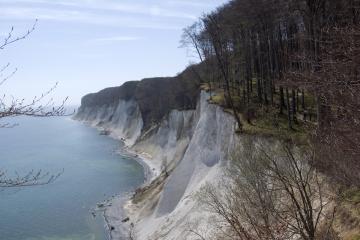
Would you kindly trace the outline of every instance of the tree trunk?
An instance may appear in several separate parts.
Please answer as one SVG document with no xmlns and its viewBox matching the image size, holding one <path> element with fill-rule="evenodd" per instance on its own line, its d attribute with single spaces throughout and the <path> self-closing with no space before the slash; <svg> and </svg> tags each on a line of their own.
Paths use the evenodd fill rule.
<svg viewBox="0 0 360 240">
<path fill-rule="evenodd" d="M 286 98 L 287 108 L 288 124 L 289 129 L 293 129 L 291 115 L 291 110 L 289 96 L 289 91 L 287 87 L 286 90 Z"/>
<path fill-rule="evenodd" d="M 302 89 L 302 98 L 301 96 L 302 100 L 301 103 L 302 101 L 302 108 L 304 112 L 305 110 L 305 98 L 304 89 Z"/>
<path fill-rule="evenodd" d="M 300 111 L 299 106 L 299 91 L 301 90 L 297 89 L 296 92 L 296 106 L 298 113 Z"/>
<path fill-rule="evenodd" d="M 281 85 L 280 87 L 280 114 L 283 114 L 283 110 L 284 110 L 286 106 L 285 106 L 284 91 L 283 87 Z"/>
<path fill-rule="evenodd" d="M 297 122 L 297 118 L 296 116 L 297 112 L 296 107 L 296 94 L 294 89 L 292 89 L 292 112 L 293 122 L 295 123 Z"/>
</svg>

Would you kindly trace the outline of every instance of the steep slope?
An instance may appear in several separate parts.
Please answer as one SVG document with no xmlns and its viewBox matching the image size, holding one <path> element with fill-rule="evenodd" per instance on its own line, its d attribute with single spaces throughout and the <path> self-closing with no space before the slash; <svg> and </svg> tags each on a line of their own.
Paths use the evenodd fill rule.
<svg viewBox="0 0 360 240">
<path fill-rule="evenodd" d="M 135 231 L 138 239 L 158 239 L 166 235 L 166 239 L 183 239 L 189 234 L 185 231 L 188 224 L 201 217 L 194 199 L 190 198 L 202 186 L 207 182 L 213 182 L 221 176 L 221 166 L 226 163 L 228 152 L 235 143 L 234 126 L 235 126 L 233 118 L 222 110 L 221 108 L 207 103 L 207 94 L 203 91 L 195 112 L 193 112 L 194 116 L 194 120 L 188 128 L 191 132 L 190 140 L 187 145 L 186 150 L 177 163 L 176 167 L 167 179 L 161 192 L 157 195 L 152 195 L 152 199 L 144 198 L 143 202 L 128 206 L 131 209 L 137 209 L 132 213 L 133 219 L 137 222 Z M 158 198 L 155 207 L 146 206 L 154 204 L 154 198 Z M 165 154 L 168 149 L 161 149 Z"/>
<path fill-rule="evenodd" d="M 87 106 L 82 106 L 77 115 L 77 119 L 86 121 L 94 125 L 110 130 L 115 137 L 124 138 L 129 146 L 129 150 L 141 155 L 153 171 L 152 182 L 138 190 L 133 200 L 126 205 L 130 218 L 130 222 L 135 224 L 134 230 L 137 239 L 183 239 L 196 237 L 186 230 L 194 221 L 199 225 L 207 225 L 207 215 L 200 211 L 193 197 L 200 188 L 207 182 L 216 184 L 222 176 L 223 168 L 226 164 L 232 150 L 237 146 L 241 146 L 243 141 L 247 141 L 250 137 L 235 135 L 235 119 L 220 107 L 208 103 L 209 95 L 205 92 L 200 92 L 195 109 L 172 109 L 156 123 L 154 122 L 145 129 L 143 114 L 148 112 L 142 110 L 136 96 L 136 89 L 133 97 L 117 99 L 112 103 L 103 102 L 99 105 Z M 269 140 L 253 138 L 250 142 L 254 144 Z M 159 119 L 159 115 L 155 118 L 149 107 L 149 119 Z M 117 235 L 113 233 L 113 239 L 116 239 Z M 164 175 L 164 167 L 167 173 Z"/>
</svg>

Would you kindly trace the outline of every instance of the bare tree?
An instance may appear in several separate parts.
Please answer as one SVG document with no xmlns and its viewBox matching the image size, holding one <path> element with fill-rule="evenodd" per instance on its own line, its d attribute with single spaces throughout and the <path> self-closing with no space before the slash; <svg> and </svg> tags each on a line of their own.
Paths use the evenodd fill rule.
<svg viewBox="0 0 360 240">
<path fill-rule="evenodd" d="M 218 90 L 220 100 L 212 102 L 232 108 L 237 123 L 241 129 L 243 116 L 248 123 L 263 128 L 261 119 L 273 124 L 268 127 L 281 129 L 284 122 L 288 121 L 289 134 L 294 136 L 294 132 L 303 132 L 315 135 L 318 153 L 317 167 L 341 183 L 360 186 L 360 164 L 358 160 L 360 155 L 359 104 L 359 61 L 360 15 L 358 0 L 286 0 L 232 0 L 201 19 L 201 23 L 197 23 L 184 30 L 184 42 L 192 46 L 193 53 L 197 53 L 202 63 L 193 68 L 194 72 L 205 68 L 208 75 L 213 75 L 213 86 Z M 279 109 L 279 113 L 271 114 L 275 108 Z M 221 100 L 224 91 L 226 104 Z M 248 125 L 244 125 L 244 130 L 248 131 Z M 301 91 L 301 101 L 297 95 Z M 304 118 L 298 118 L 301 113 Z"/>
<path fill-rule="evenodd" d="M 48 99 L 46 98 L 54 91 L 58 84 L 57 82 L 53 87 L 48 90 L 44 92 L 39 96 L 35 96 L 31 101 L 27 101 L 23 98 L 15 98 L 11 96 L 8 99 L 5 93 L 0 99 L 0 119 L 7 117 L 24 115 L 25 116 L 43 117 L 56 116 L 61 116 L 65 115 L 65 110 L 64 106 L 69 97 L 64 99 L 60 105 L 56 106 L 52 98 Z M 0 46 L 0 50 L 2 50 L 6 47 L 19 41 L 25 39 L 34 31 L 37 24 L 37 19 L 32 27 L 25 33 L 19 36 L 13 36 L 14 27 L 12 27 L 8 34 Z M 17 69 L 15 69 L 6 75 L 6 70 L 10 67 L 10 63 L 7 63 L 6 65 L 0 68 L 0 77 L 3 77 L 0 81 L 0 87 L 8 81 L 17 71 Z M 3 125 L 3 127 L 10 126 L 7 124 Z"/>
<path fill-rule="evenodd" d="M 18 99 L 12 96 L 8 97 L 5 93 L 0 99 L 0 120 L 10 117 L 23 116 L 41 117 L 62 116 L 67 115 L 64 107 L 68 98 L 65 98 L 60 105 L 56 106 L 52 98 L 47 99 L 57 86 L 57 82 L 53 87 L 39 96 L 35 96 L 32 100 L 28 101 L 23 98 Z M 39 171 L 31 170 L 26 174 L 21 176 L 16 172 L 14 177 L 10 177 L 6 170 L 0 170 L 0 188 L 18 187 L 40 185 L 48 184 L 56 180 L 62 173 L 52 174 L 38 170 Z M 8 46 L 26 38 L 35 30 L 37 23 L 37 19 L 31 28 L 23 34 L 18 36 L 14 36 L 14 27 L 12 27 L 4 40 L 0 45 L 0 50 L 4 49 Z M 0 68 L 0 87 L 6 83 L 17 71 L 17 69 L 15 69 L 6 74 L 11 65 L 9 63 Z M 0 128 L 8 128 L 15 127 L 16 124 L 5 122 L 0 124 Z"/>
<path fill-rule="evenodd" d="M 200 35 L 203 30 L 202 29 L 201 22 L 195 22 L 195 23 L 188 27 L 183 30 L 183 32 L 180 43 L 181 43 L 181 47 L 189 48 L 189 46 L 196 51 L 196 53 L 201 63 L 202 62 L 204 61 L 204 53 L 201 46 Z"/>
<path fill-rule="evenodd" d="M 220 225 L 226 235 L 231 239 L 262 239 L 266 240 L 289 239 L 296 237 L 306 240 L 315 240 L 319 231 L 321 222 L 329 228 L 332 221 L 327 221 L 326 207 L 331 201 L 330 196 L 327 192 L 323 181 L 314 168 L 308 162 L 313 161 L 314 155 L 312 150 L 301 154 L 287 144 L 283 144 L 279 152 L 273 152 L 262 147 L 246 146 L 243 152 L 234 152 L 233 161 L 224 178 L 218 188 L 208 185 L 199 192 L 199 201 L 210 211 L 218 216 Z M 331 213 L 329 218 L 333 217 Z"/>
<path fill-rule="evenodd" d="M 63 172 L 63 171 L 60 172 L 56 174 L 51 174 L 48 172 L 42 172 L 42 170 L 35 171 L 33 170 L 29 171 L 26 175 L 19 176 L 16 172 L 15 177 L 9 177 L 9 176 L 6 171 L 0 170 L 0 189 L 3 188 L 22 187 L 40 185 L 45 185 L 55 181 Z"/>
<path fill-rule="evenodd" d="M 225 84 L 225 97 L 227 102 L 230 106 L 234 113 L 234 116 L 236 120 L 238 129 L 240 131 L 242 131 L 243 125 L 234 102 L 230 85 L 231 85 L 230 81 L 231 53 L 231 42 L 228 41 L 225 36 L 226 34 L 226 27 L 221 25 L 218 16 L 214 16 L 210 14 L 203 18 L 204 25 L 209 35 L 209 37 L 212 43 L 216 59 Z"/>
<path fill-rule="evenodd" d="M 211 43 L 208 38 L 204 29 L 203 21 L 199 21 L 184 29 L 183 28 L 183 32 L 180 43 L 182 48 L 186 48 L 190 51 L 195 53 L 200 61 L 196 69 L 195 64 L 191 64 L 191 69 L 194 73 L 196 77 L 200 80 L 201 83 L 207 83 L 210 96 L 210 100 L 212 97 L 212 85 L 214 81 L 214 75 L 213 73 L 216 66 L 213 62 L 213 48 Z M 201 66 L 204 68 L 201 72 Z"/>
</svg>

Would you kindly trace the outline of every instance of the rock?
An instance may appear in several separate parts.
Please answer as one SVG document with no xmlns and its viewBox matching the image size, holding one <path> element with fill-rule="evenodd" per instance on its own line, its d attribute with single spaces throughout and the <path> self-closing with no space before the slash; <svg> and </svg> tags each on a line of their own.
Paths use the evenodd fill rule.
<svg viewBox="0 0 360 240">
<path fill-rule="evenodd" d="M 124 223 L 127 222 L 131 219 L 128 217 L 127 217 L 121 221 Z"/>
</svg>

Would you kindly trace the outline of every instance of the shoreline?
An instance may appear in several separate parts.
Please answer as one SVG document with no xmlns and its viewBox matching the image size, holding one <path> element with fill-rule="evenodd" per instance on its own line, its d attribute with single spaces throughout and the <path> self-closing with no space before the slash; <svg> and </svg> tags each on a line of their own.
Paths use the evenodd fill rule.
<svg viewBox="0 0 360 240">
<path fill-rule="evenodd" d="M 110 240 L 116 239 L 121 239 L 128 236 L 131 232 L 133 225 L 132 217 L 134 217 L 132 205 L 132 199 L 137 189 L 139 189 L 147 185 L 157 176 L 157 171 L 156 166 L 149 164 L 151 156 L 146 156 L 145 157 L 146 153 L 138 153 L 130 149 L 130 146 L 126 146 L 126 139 L 117 137 L 111 134 L 107 136 L 122 143 L 124 145 L 119 147 L 118 151 L 115 152 L 121 156 L 130 157 L 142 166 L 144 174 L 144 182 L 133 190 L 124 196 L 117 195 L 112 199 L 110 200 L 111 206 L 105 208 L 103 215 L 105 221 L 107 226 L 107 230 L 109 235 Z M 106 129 L 111 132 L 113 132 L 109 129 Z"/>
<path fill-rule="evenodd" d="M 225 165 L 230 148 L 235 147 L 239 140 L 234 133 L 235 122 L 231 115 L 226 114 L 219 106 L 210 105 L 207 101 L 207 94 L 202 91 L 196 110 L 180 112 L 176 110 L 170 113 L 168 119 L 164 119 L 164 123 L 159 123 L 159 129 L 135 141 L 139 136 L 130 135 L 127 139 L 121 138 L 128 133 L 134 133 L 123 126 L 119 126 L 117 121 L 107 123 L 102 117 L 105 113 L 101 112 L 90 118 L 90 121 L 84 121 L 116 140 L 122 140 L 119 146 L 119 154 L 124 154 L 139 162 L 143 167 L 146 177 L 143 184 L 137 187 L 133 196 L 127 195 L 122 202 L 114 202 L 114 206 L 106 210 L 106 218 L 116 215 L 117 209 L 121 209 L 123 214 L 117 214 L 117 219 L 109 219 L 112 225 L 119 229 L 124 229 L 122 237 L 110 229 L 109 233 L 113 240 L 136 235 L 140 239 L 157 238 L 176 239 L 183 239 L 186 235 L 193 239 L 188 231 L 190 224 L 195 224 L 204 231 L 208 231 L 207 225 L 208 215 L 201 211 L 197 201 L 193 196 L 205 185 L 211 183 L 217 184 L 222 174 L 222 170 Z M 170 178 L 166 173 L 162 176 L 161 171 L 164 161 L 169 169 Z"/>
<path fill-rule="evenodd" d="M 111 128 L 106 128 L 99 126 L 94 125 L 90 122 L 82 120 L 79 120 L 75 118 L 71 118 L 72 120 L 77 121 L 97 130 L 99 132 L 99 136 L 102 131 L 107 131 L 110 133 L 102 136 L 110 137 L 124 145 L 120 146 L 116 151 L 117 154 L 134 158 L 144 169 L 144 181 L 143 185 L 148 183 L 160 174 L 161 170 L 156 165 L 152 164 L 150 159 L 152 158 L 150 154 L 143 152 L 140 153 L 130 149 L 131 146 L 130 146 L 126 143 L 127 139 L 122 137 L 115 134 L 115 130 Z"/>
<path fill-rule="evenodd" d="M 130 234 L 133 226 L 132 219 L 129 218 L 134 216 L 134 212 L 136 211 L 132 206 L 132 199 L 136 190 L 147 185 L 159 175 L 161 171 L 157 166 L 151 163 L 151 156 L 144 152 L 140 153 L 130 149 L 132 147 L 126 144 L 126 139 L 120 136 L 116 135 L 115 130 L 111 128 L 106 128 L 94 125 L 90 122 L 74 119 L 73 119 L 97 130 L 99 134 L 103 131 L 107 131 L 110 133 L 103 136 L 109 137 L 121 143 L 115 153 L 120 155 L 118 156 L 130 157 L 142 166 L 144 173 L 144 182 L 132 191 L 123 196 L 119 194 L 115 194 L 113 198 L 105 200 L 109 202 L 108 206 L 104 207 L 103 211 L 104 225 L 107 235 L 107 239 L 111 240 L 122 239 Z"/>
</svg>

